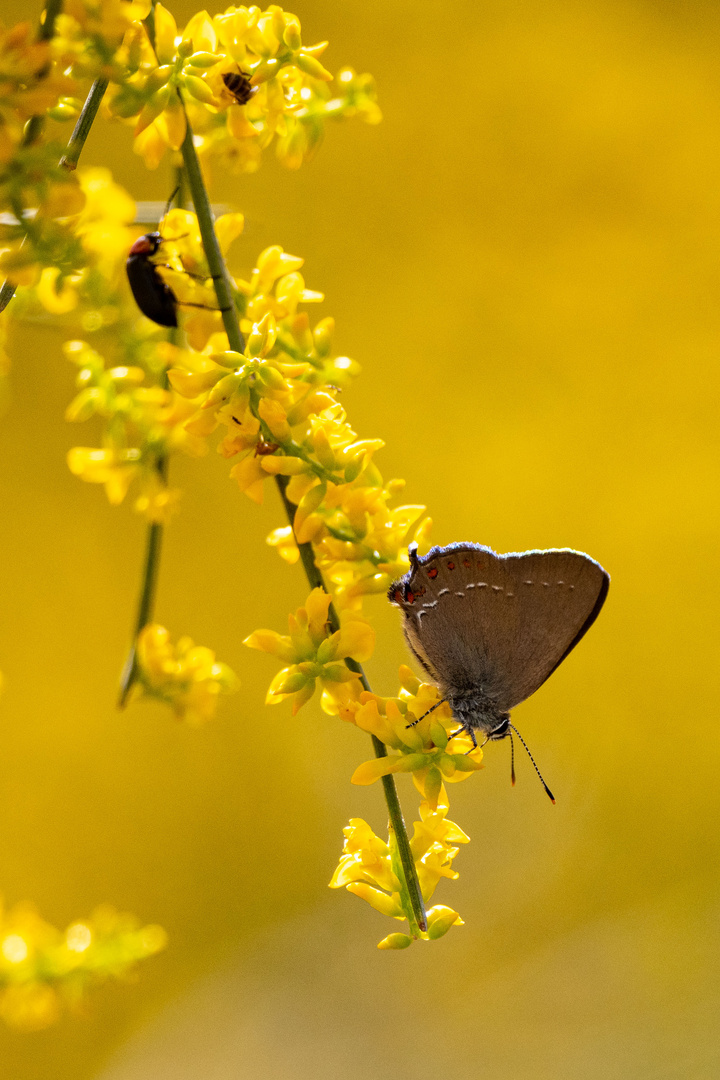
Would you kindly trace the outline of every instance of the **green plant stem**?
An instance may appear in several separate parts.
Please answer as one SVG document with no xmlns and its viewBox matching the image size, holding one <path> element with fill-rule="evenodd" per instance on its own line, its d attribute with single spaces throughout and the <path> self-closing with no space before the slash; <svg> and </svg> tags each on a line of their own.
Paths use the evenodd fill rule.
<svg viewBox="0 0 720 1080">
<path fill-rule="evenodd" d="M 395 835 L 414 917 L 419 929 L 425 931 L 427 924 L 425 909 L 416 869 L 393 775 L 381 777 L 388 810 L 391 828 Z M 311 588 L 319 587 L 326 591 L 322 575 L 315 562 L 311 543 L 299 543 L 296 538 L 301 559 Z M 289 481 L 287 477 L 277 476 L 276 481 L 290 525 L 293 526 L 295 508 L 287 496 L 286 489 Z M 344 662 L 350 670 L 359 674 L 362 687 L 371 693 L 371 688 L 361 665 L 349 657 Z M 387 756 L 387 747 L 375 735 L 371 735 L 375 757 L 380 758 Z M 340 621 L 332 601 L 328 613 L 328 620 L 333 631 L 340 630 Z"/>
<path fill-rule="evenodd" d="M 187 126 L 186 133 L 181 149 L 188 182 L 204 249 L 229 345 L 232 350 L 243 353 L 245 345 L 240 329 L 233 296 L 233 289 L 214 228 L 214 218 L 202 175 L 199 161 L 194 147 L 192 129 L 186 116 Z"/>
<path fill-rule="evenodd" d="M 229 277 L 215 232 L 212 211 L 193 141 L 192 130 L 188 121 L 182 152 L 189 186 L 207 259 L 230 348 L 239 352 L 244 352 L 244 341 L 240 330 Z M 394 779 L 389 775 L 382 778 L 391 827 L 396 837 L 414 920 L 409 919 L 411 931 L 428 929 L 423 900 Z M 308 544 L 298 544 L 306 574 L 311 587 L 325 588 L 322 576 L 314 561 L 312 546 Z M 295 509 L 286 496 L 287 478 L 279 476 L 275 479 L 292 527 Z M 345 662 L 349 669 L 359 674 L 363 687 L 370 692 L 370 686 L 361 666 L 348 657 Z M 373 747 L 376 757 L 387 757 L 387 749 L 380 740 L 372 736 Z M 333 630 L 339 629 L 340 623 L 332 603 L 329 610 L 329 619 Z"/>
<path fill-rule="evenodd" d="M 123 708 L 127 702 L 128 695 L 136 679 L 138 669 L 137 652 L 137 641 L 140 633 L 152 620 L 154 610 L 160 562 L 164 525 L 159 522 L 151 522 L 148 528 L 145 559 L 133 641 L 121 675 L 118 707 Z M 157 471 L 164 480 L 167 472 L 167 458 L 158 458 Z"/>
<path fill-rule="evenodd" d="M 92 85 L 84 104 L 64 153 L 60 160 L 60 165 L 71 171 L 76 169 L 80 154 L 84 146 L 109 82 L 107 79 L 98 78 Z"/>
</svg>

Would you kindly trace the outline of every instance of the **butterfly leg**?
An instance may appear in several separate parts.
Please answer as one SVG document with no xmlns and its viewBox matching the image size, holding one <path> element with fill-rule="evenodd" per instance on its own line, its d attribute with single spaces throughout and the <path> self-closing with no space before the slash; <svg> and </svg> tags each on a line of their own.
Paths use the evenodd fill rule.
<svg viewBox="0 0 720 1080">
<path fill-rule="evenodd" d="M 469 754 L 479 747 L 478 746 L 474 729 L 471 727 L 462 726 L 454 732 L 448 735 L 448 741 L 462 734 L 469 735 L 473 743 L 472 748 L 465 753 Z"/>
<path fill-rule="evenodd" d="M 444 703 L 444 699 L 442 699 L 437 702 L 420 717 L 409 724 L 406 725 L 406 728 L 410 728 L 414 727 L 418 724 L 428 715 L 432 712 L 442 704 Z"/>
</svg>

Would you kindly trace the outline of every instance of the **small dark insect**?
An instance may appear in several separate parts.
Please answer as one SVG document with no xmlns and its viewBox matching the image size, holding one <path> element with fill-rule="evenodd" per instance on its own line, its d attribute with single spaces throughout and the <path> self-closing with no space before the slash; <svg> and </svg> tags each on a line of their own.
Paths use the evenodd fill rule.
<svg viewBox="0 0 720 1080">
<path fill-rule="evenodd" d="M 136 303 L 145 316 L 160 325 L 166 327 L 178 327 L 177 314 L 178 301 L 172 290 L 163 280 L 156 265 L 151 261 L 151 257 L 156 253 L 163 239 L 158 231 L 154 231 L 138 238 L 131 247 L 126 264 L 128 280 Z"/>
<path fill-rule="evenodd" d="M 252 95 L 256 92 L 257 88 L 252 86 L 250 80 L 250 76 L 244 72 L 240 71 L 236 72 L 227 72 L 222 74 L 222 79 L 226 88 L 240 106 L 247 103 Z"/>
<path fill-rule="evenodd" d="M 261 439 L 256 445 L 255 450 L 255 456 L 262 456 L 274 454 L 279 448 L 279 443 L 269 443 Z"/>
</svg>

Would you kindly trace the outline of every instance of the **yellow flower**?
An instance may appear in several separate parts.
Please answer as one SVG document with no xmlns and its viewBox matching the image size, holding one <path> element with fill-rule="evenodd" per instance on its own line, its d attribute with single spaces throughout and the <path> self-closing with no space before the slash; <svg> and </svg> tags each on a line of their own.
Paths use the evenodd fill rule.
<svg viewBox="0 0 720 1080">
<path fill-rule="evenodd" d="M 341 858 L 329 884 L 331 888 L 345 888 L 368 903 L 382 914 L 400 920 L 408 918 L 409 902 L 403 884 L 396 871 L 397 854 L 393 852 L 393 843 L 388 844 L 380 839 L 363 819 L 353 818 L 343 832 L 346 837 Z M 457 877 L 449 865 L 458 849 L 445 846 L 442 841 L 433 840 L 423 851 L 420 859 L 413 850 L 424 899 L 429 899 L 440 876 Z M 453 925 L 461 925 L 462 921 L 457 913 L 444 905 L 437 905 L 427 911 L 427 932 L 418 932 L 417 936 L 429 940 L 439 938 Z M 403 949 L 413 943 L 414 937 L 407 934 L 391 934 L 378 944 L 379 949 Z M 423 820 L 438 816 L 425 803 L 421 809 Z M 466 842 L 467 838 L 453 823 L 447 822 L 447 833 L 453 828 Z M 416 836 L 423 826 L 415 822 Z"/>
<path fill-rule="evenodd" d="M 410 842 L 410 846 L 417 869 L 422 893 L 425 900 L 431 899 L 440 877 L 457 878 L 458 874 L 452 868 L 451 864 L 458 850 L 452 843 L 469 843 L 469 837 L 453 822 L 446 819 L 448 809 L 447 803 L 439 802 L 435 808 L 427 801 L 422 801 L 420 808 L 421 821 L 414 822 L 414 834 Z"/>
<path fill-rule="evenodd" d="M 196 726 L 214 718 L 219 694 L 233 692 L 237 687 L 237 678 L 228 666 L 216 661 L 214 652 L 205 647 L 195 646 L 190 638 L 184 636 L 174 645 L 167 630 L 158 624 L 149 624 L 138 635 L 136 650 L 138 669 L 137 681 L 132 685 L 131 700 L 154 698 L 169 704 L 177 718 Z"/>
<path fill-rule="evenodd" d="M 386 757 L 367 760 L 355 770 L 351 782 L 361 785 L 371 784 L 384 775 L 401 772 L 411 772 L 416 787 L 433 808 L 445 800 L 443 782 L 459 782 L 482 767 L 482 748 L 474 749 L 470 738 L 463 730 L 450 741 L 448 729 L 457 730 L 457 725 L 446 702 L 425 715 L 438 702 L 438 690 L 433 684 L 418 684 L 414 694 L 402 689 L 400 698 L 383 700 L 372 694 L 364 693 L 352 717 L 357 726 L 373 734 L 394 751 Z M 407 680 L 408 669 L 401 669 L 401 678 Z"/>
<path fill-rule="evenodd" d="M 108 501 L 113 505 L 117 505 L 123 501 L 133 477 L 137 474 L 139 467 L 139 450 L 120 451 L 85 447 L 73 447 L 67 454 L 68 467 L 72 473 L 87 482 L 104 484 Z"/>
<path fill-rule="evenodd" d="M 269 534 L 266 540 L 268 545 L 275 548 L 282 559 L 292 565 L 298 561 L 300 553 L 294 537 L 292 527 L 286 526 L 274 530 Z"/>
<path fill-rule="evenodd" d="M 267 703 L 277 703 L 288 697 L 293 697 L 293 715 L 312 697 L 319 682 L 323 691 L 322 704 L 325 711 L 334 714 L 351 699 L 358 700 L 360 689 L 359 676 L 342 662 L 346 657 L 361 662 L 369 658 L 374 648 L 375 632 L 365 620 L 349 613 L 341 621 L 341 629 L 329 633 L 328 614 L 331 598 L 324 590 L 317 588 L 311 592 L 305 605 L 289 618 L 290 635 L 282 635 L 270 630 L 258 630 L 243 641 L 246 646 L 277 655 L 286 665 L 272 680 L 267 697 Z"/>
</svg>

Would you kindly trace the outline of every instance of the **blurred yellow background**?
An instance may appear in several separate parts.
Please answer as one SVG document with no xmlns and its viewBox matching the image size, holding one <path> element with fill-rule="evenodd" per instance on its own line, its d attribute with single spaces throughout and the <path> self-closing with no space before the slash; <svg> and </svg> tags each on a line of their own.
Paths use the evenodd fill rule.
<svg viewBox="0 0 720 1080">
<path fill-rule="evenodd" d="M 327 294 L 319 313 L 337 317 L 339 350 L 361 361 L 364 374 L 342 399 L 358 432 L 388 441 L 376 460 L 384 475 L 407 477 L 407 502 L 426 501 L 435 522 L 434 543 L 475 540 L 501 551 L 572 545 L 600 560 L 613 577 L 606 609 L 578 650 L 514 716 L 558 801 L 550 805 L 525 758 L 511 789 L 508 744 L 489 746 L 484 772 L 451 790 L 451 815 L 473 838 L 456 859 L 460 880 L 440 885 L 435 899 L 458 909 L 467 923 L 441 941 L 390 954 L 374 946 L 393 926 L 353 897 L 326 890 L 350 815 L 385 829 L 381 790 L 351 787 L 354 766 L 371 755 L 366 737 L 309 706 L 291 721 L 288 708 L 262 704 L 275 663 L 240 646 L 257 626 L 279 629 L 307 592 L 300 569 L 285 567 L 263 539 L 283 518 L 273 491 L 260 511 L 236 491 L 220 456 L 177 463 L 175 477 L 187 493 L 166 539 L 157 615 L 166 626 L 211 647 L 240 674 L 242 689 L 203 730 L 181 727 L 158 705 L 115 712 L 116 687 L 132 624 L 144 542 L 143 522 L 67 472 L 65 450 L 88 437 L 61 418 L 74 386 L 57 334 L 37 328 L 15 329 L 11 406 L 0 427 L 2 529 L 0 666 L 7 680 L 0 706 L 0 888 L 9 903 L 32 898 L 46 919 L 63 927 L 104 900 L 168 929 L 169 950 L 142 965 L 135 986 L 109 985 L 92 996 L 87 1016 L 30 1036 L 0 1030 L 0 1065 L 7 1080 L 315 1080 L 348 1079 L 710 1080 L 720 1075 L 718 951 L 718 502 L 716 474 L 720 380 L 720 12 L 714 3 L 590 0 L 411 2 L 407 0 L 303 0 L 296 10 L 307 43 L 329 37 L 328 66 L 350 65 L 377 75 L 384 124 L 332 126 L 315 162 L 294 174 L 269 161 L 251 178 L 222 178 L 213 197 L 247 213 L 247 231 L 234 250 L 238 269 L 247 270 L 269 242 L 305 257 L 307 285 Z M 136 197 L 165 200 L 173 184 L 167 168 L 149 175 L 131 152 L 130 129 L 97 125 L 83 163 L 108 165 Z M 369 675 L 378 693 L 393 693 L 404 651 L 398 614 L 379 597 L 369 603 L 380 633 Z M 399 784 L 410 821 L 418 803 L 408 777 Z M 27 4 L 5 0 L 5 21 L 28 17 Z M 181 26 L 196 8 L 185 1 L 171 6 Z"/>
</svg>

